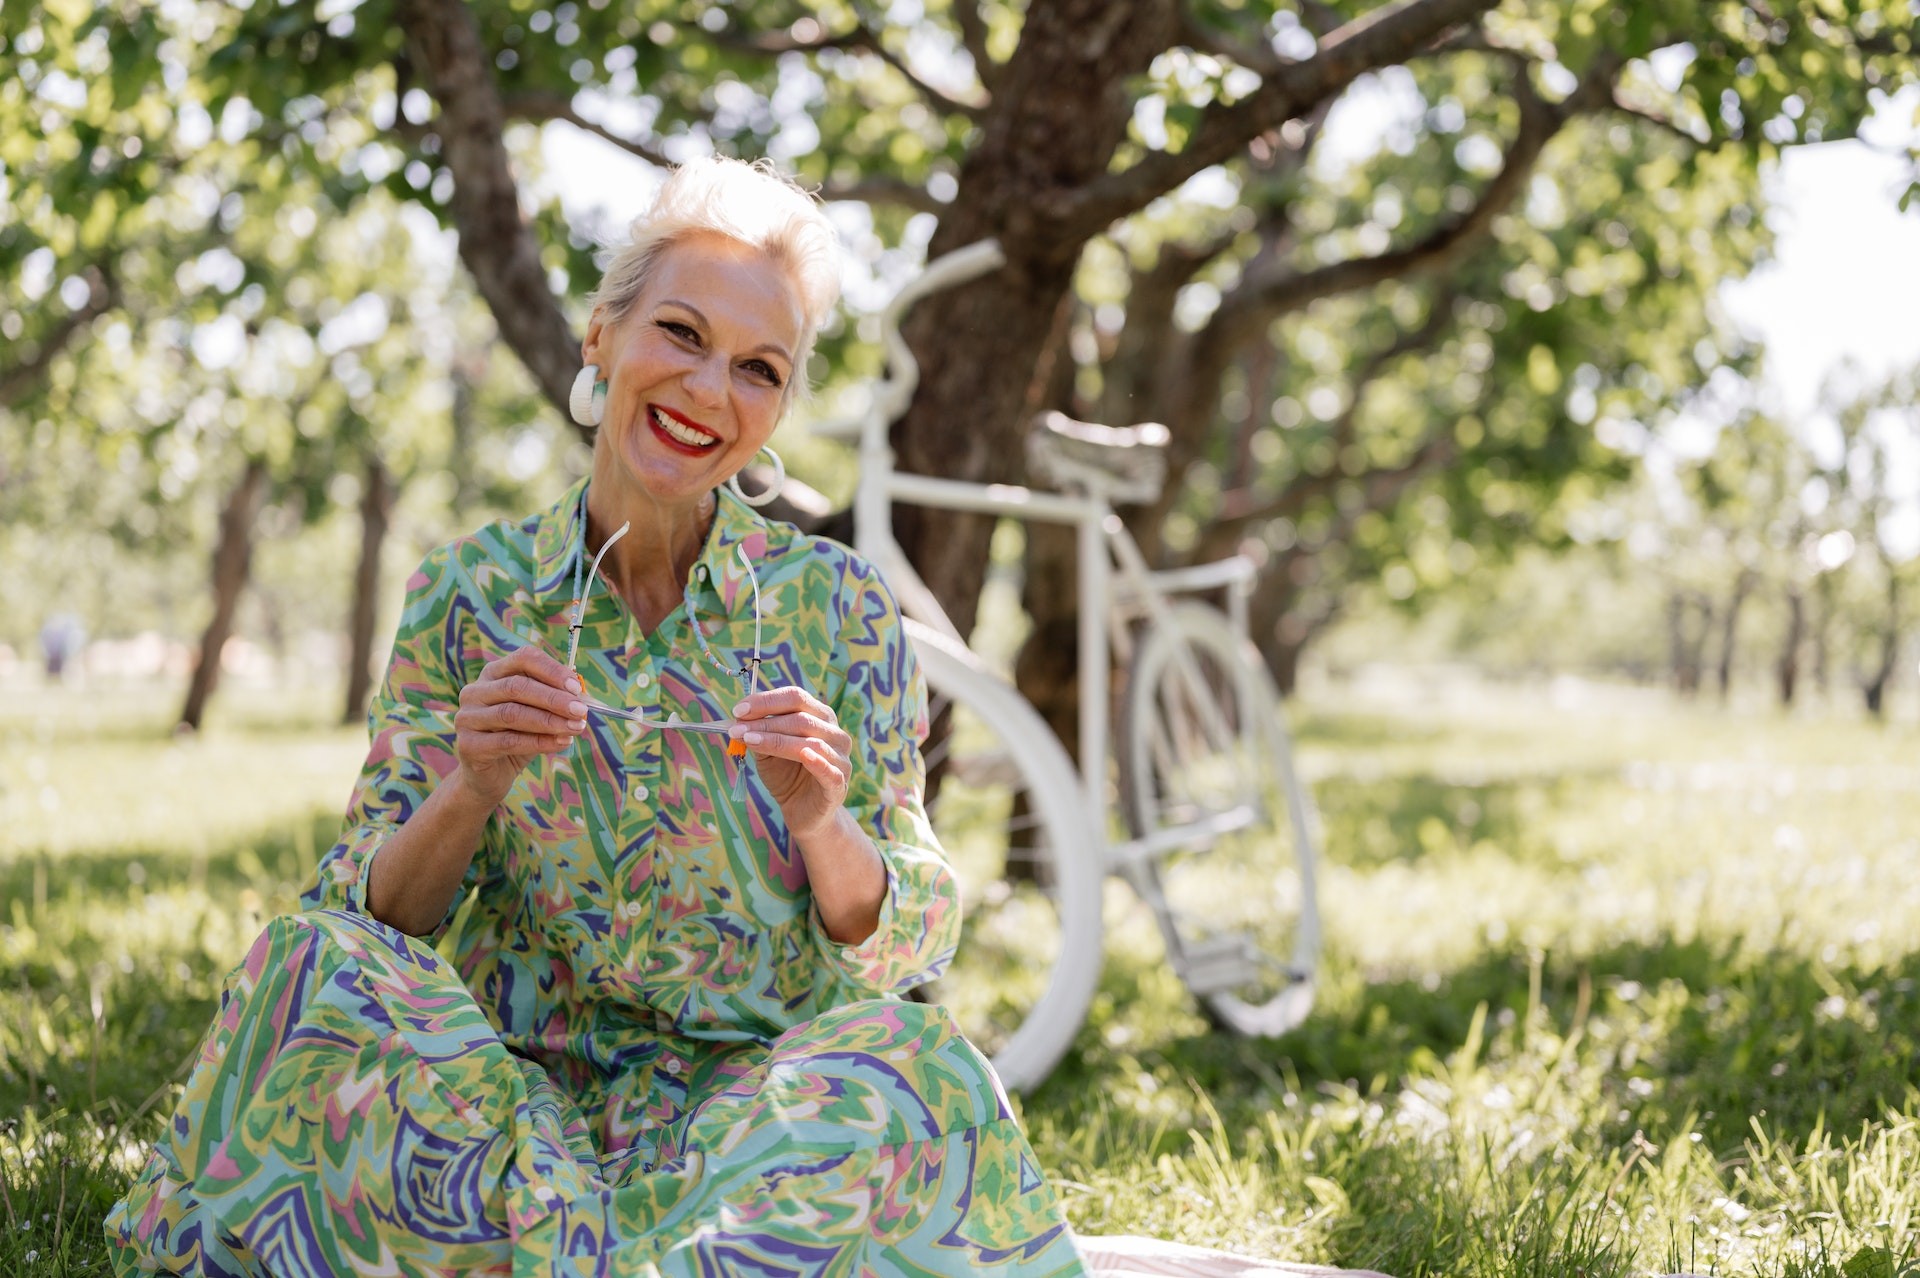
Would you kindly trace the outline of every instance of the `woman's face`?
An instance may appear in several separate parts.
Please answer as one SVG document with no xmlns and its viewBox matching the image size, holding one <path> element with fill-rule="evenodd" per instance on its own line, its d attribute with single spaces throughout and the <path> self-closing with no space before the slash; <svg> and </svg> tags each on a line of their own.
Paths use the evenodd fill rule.
<svg viewBox="0 0 1920 1278">
<path fill-rule="evenodd" d="M 783 269 L 761 252 L 718 234 L 701 232 L 667 248 L 630 312 L 618 322 L 604 325 L 596 312 L 583 347 L 584 361 L 598 365 L 608 384 L 605 414 L 596 443 L 625 474 L 663 506 L 691 505 L 747 464 L 772 434 L 784 406 L 804 325 L 799 294 Z"/>
</svg>

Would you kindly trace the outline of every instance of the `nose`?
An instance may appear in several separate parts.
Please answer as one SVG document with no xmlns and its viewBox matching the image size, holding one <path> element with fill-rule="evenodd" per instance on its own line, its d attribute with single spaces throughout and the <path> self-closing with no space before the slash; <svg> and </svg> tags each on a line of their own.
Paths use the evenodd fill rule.
<svg viewBox="0 0 1920 1278">
<path fill-rule="evenodd" d="M 724 404 L 726 391 L 727 358 L 716 351 L 702 359 L 683 376 L 683 384 L 690 398 L 702 408 L 718 408 Z"/>
</svg>

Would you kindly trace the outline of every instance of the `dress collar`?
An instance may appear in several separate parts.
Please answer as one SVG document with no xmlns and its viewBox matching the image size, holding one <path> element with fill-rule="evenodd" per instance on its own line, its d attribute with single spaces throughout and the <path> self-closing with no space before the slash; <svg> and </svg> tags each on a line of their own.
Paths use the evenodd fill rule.
<svg viewBox="0 0 1920 1278">
<path fill-rule="evenodd" d="M 741 601 L 751 604 L 752 587 L 735 547 L 744 545 L 747 556 L 757 563 L 766 555 L 769 526 L 766 520 L 723 485 L 716 490 L 716 507 L 712 526 L 692 569 L 695 582 L 710 588 L 730 616 Z M 540 514 L 535 532 L 536 590 L 541 597 L 558 594 L 564 599 L 571 599 L 576 560 L 580 560 L 581 572 L 592 562 L 583 545 L 587 480 L 583 479 L 571 486 L 555 505 Z"/>
</svg>

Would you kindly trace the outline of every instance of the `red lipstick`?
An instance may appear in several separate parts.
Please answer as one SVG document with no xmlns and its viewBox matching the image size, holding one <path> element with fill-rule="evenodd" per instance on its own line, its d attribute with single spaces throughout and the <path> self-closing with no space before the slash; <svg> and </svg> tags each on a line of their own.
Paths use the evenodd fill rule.
<svg viewBox="0 0 1920 1278">
<path fill-rule="evenodd" d="M 679 413 L 662 405 L 648 404 L 646 416 L 647 424 L 654 437 L 669 449 L 688 456 L 704 456 L 713 451 L 719 445 L 719 437 L 709 430 Z M 656 413 L 663 415 L 692 431 L 714 440 L 711 445 L 693 445 L 675 437 L 663 429 L 656 417 Z"/>
</svg>

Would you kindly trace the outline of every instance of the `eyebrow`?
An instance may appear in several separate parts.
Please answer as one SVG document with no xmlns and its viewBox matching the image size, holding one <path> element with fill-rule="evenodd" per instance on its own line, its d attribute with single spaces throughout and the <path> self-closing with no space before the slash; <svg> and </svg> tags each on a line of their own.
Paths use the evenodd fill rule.
<svg viewBox="0 0 1920 1278">
<path fill-rule="evenodd" d="M 688 312 L 696 318 L 703 327 L 711 330 L 711 323 L 700 309 L 680 299 L 663 299 L 660 305 L 678 307 Z M 751 355 L 765 353 L 777 354 L 791 366 L 793 358 L 786 348 L 776 343 L 764 343 L 745 353 Z"/>
</svg>

